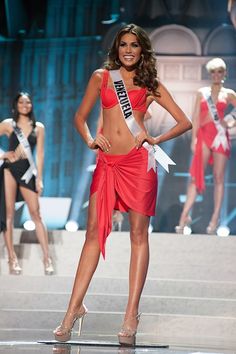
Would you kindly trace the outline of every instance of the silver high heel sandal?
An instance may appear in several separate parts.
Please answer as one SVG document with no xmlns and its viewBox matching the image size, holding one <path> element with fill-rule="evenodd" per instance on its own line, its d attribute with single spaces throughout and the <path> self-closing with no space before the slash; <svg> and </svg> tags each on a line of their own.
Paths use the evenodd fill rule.
<svg viewBox="0 0 236 354">
<path fill-rule="evenodd" d="M 74 315 L 73 319 L 72 324 L 70 327 L 66 326 L 63 325 L 63 322 L 53 331 L 55 339 L 56 340 L 60 342 L 66 342 L 70 340 L 71 338 L 71 336 L 72 330 L 76 321 L 78 320 L 78 336 L 80 336 L 81 335 L 83 320 L 88 311 L 88 310 L 84 304 L 82 306 L 82 310 L 81 310 L 76 314 Z"/>
<path fill-rule="evenodd" d="M 209 235 L 216 235 L 216 232 L 219 225 L 219 221 L 218 219 L 217 223 L 214 223 L 210 222 L 206 229 L 206 233 Z"/>
<path fill-rule="evenodd" d="M 22 269 L 19 265 L 18 260 L 16 256 L 12 257 L 14 258 L 9 258 L 8 262 L 9 266 L 9 273 L 15 275 L 20 275 L 22 271 Z"/>
<path fill-rule="evenodd" d="M 52 265 L 52 260 L 49 256 L 45 261 L 44 259 L 44 267 L 45 275 L 52 275 L 54 272 L 53 263 Z"/>
<path fill-rule="evenodd" d="M 118 339 L 121 346 L 135 346 L 136 342 L 136 338 L 137 328 L 133 329 L 126 325 L 128 318 L 124 323 L 122 327 L 120 332 L 118 334 Z M 137 326 L 138 326 L 141 314 L 140 312 L 138 315 L 134 317 L 138 322 Z"/>
<path fill-rule="evenodd" d="M 192 219 L 189 215 L 187 216 L 186 217 L 183 224 L 181 225 L 179 225 L 175 226 L 175 232 L 178 234 L 183 234 L 184 230 L 184 227 L 187 226 L 191 225 L 192 221 Z"/>
</svg>

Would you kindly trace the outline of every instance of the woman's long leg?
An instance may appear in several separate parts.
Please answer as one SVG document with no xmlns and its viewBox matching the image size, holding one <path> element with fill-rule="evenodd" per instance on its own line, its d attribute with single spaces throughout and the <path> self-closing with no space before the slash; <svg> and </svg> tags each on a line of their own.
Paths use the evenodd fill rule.
<svg viewBox="0 0 236 354">
<path fill-rule="evenodd" d="M 15 256 L 15 254 L 13 242 L 13 226 L 14 222 L 15 204 L 16 196 L 17 184 L 14 178 L 8 169 L 4 169 L 4 174 L 5 192 L 6 214 L 6 230 L 4 233 L 4 237 L 7 250 L 9 259 L 13 259 Z"/>
<path fill-rule="evenodd" d="M 97 219 L 96 200 L 97 196 L 95 192 L 90 198 L 88 213 L 87 231 L 86 232 L 84 245 L 81 254 L 74 282 L 73 288 L 68 307 L 67 312 L 63 321 L 63 325 L 70 328 L 75 314 L 78 313 L 91 280 L 94 273 L 97 267 L 99 261 L 100 255 L 100 251 L 98 239 L 98 230 Z"/>
<path fill-rule="evenodd" d="M 149 261 L 149 246 L 148 235 L 149 217 L 141 214 L 137 212 L 130 210 L 129 213 L 130 229 L 131 249 L 131 253 L 129 275 L 129 294 L 128 301 L 126 309 L 125 318 L 125 325 L 131 328 L 136 329 L 138 321 L 136 317 L 138 313 L 139 304 L 141 295 L 145 282 L 148 269 Z"/>
<path fill-rule="evenodd" d="M 214 186 L 214 208 L 210 223 L 213 225 L 217 225 L 220 217 L 220 213 L 224 195 L 224 181 L 227 159 L 228 158 L 224 155 L 219 153 L 213 153 L 213 159 L 214 163 L 213 164 Z"/>
<path fill-rule="evenodd" d="M 48 234 L 45 226 L 42 220 L 40 213 L 39 199 L 38 194 L 31 190 L 24 187 L 20 186 L 20 190 L 23 197 L 28 207 L 29 212 L 33 221 L 35 225 L 36 234 L 42 249 L 45 263 L 48 259 L 49 257 L 48 238 Z"/>
</svg>

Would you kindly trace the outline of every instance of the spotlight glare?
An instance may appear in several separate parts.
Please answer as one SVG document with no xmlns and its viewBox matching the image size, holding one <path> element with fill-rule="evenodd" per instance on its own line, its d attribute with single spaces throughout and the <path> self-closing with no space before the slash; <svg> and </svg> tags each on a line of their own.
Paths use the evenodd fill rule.
<svg viewBox="0 0 236 354">
<path fill-rule="evenodd" d="M 28 231 L 32 231 L 35 230 L 35 225 L 33 221 L 32 220 L 29 220 L 25 221 L 23 225 L 24 229 Z"/>
<path fill-rule="evenodd" d="M 93 164 L 89 165 L 86 169 L 86 171 L 91 172 L 93 172 L 95 170 L 96 166 L 96 164 Z"/>
<path fill-rule="evenodd" d="M 69 232 L 76 232 L 78 230 L 79 226 L 79 225 L 76 221 L 72 220 L 71 220 L 67 221 L 67 222 L 65 226 L 65 229 Z"/>
<path fill-rule="evenodd" d="M 222 237 L 226 237 L 229 236 L 230 232 L 230 231 L 229 227 L 225 226 L 220 226 L 217 228 L 217 232 L 216 232 L 218 236 Z"/>
<path fill-rule="evenodd" d="M 148 230 L 148 234 L 151 234 L 153 231 L 153 225 L 151 224 L 149 224 Z"/>
<path fill-rule="evenodd" d="M 191 235 L 192 231 L 191 227 L 187 226 L 184 226 L 183 233 L 185 235 Z"/>
</svg>

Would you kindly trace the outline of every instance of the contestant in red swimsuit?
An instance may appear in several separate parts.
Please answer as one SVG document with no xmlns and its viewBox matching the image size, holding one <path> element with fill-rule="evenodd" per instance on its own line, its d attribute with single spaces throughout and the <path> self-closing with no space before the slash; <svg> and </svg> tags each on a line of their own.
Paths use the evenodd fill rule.
<svg viewBox="0 0 236 354">
<path fill-rule="evenodd" d="M 86 238 L 81 255 L 72 293 L 67 311 L 62 323 L 54 330 L 55 339 L 59 341 L 67 341 L 71 336 L 71 330 L 74 323 L 78 318 L 80 323 L 87 311 L 83 302 L 85 294 L 98 263 L 101 252 L 105 257 L 105 242 L 111 230 L 113 209 L 129 212 L 131 249 L 129 291 L 129 296 L 123 325 L 119 335 L 120 344 L 133 345 L 135 341 L 135 335 L 139 319 L 138 309 L 141 294 L 146 277 L 149 260 L 148 229 L 150 216 L 155 214 L 157 186 L 157 178 L 155 164 L 149 169 L 149 154 L 144 143 L 152 150 L 152 145 L 174 138 L 191 128 L 191 123 L 163 85 L 157 81 L 156 62 L 149 38 L 144 30 L 133 24 L 121 27 L 115 38 L 103 69 L 96 70 L 91 77 L 86 90 L 85 95 L 75 117 L 75 126 L 90 149 L 98 149 L 97 166 L 93 176 L 89 204 Z M 152 101 L 158 102 L 176 119 L 176 125 L 161 136 L 151 137 L 146 130 L 143 123 L 146 110 Z M 130 131 L 123 115 L 115 93 L 110 73 L 114 69 L 119 71 L 125 85 L 132 107 L 134 119 L 139 128 L 140 132 L 134 135 Z M 95 138 L 92 137 L 87 124 L 88 116 L 99 96 L 101 100 L 103 123 L 102 131 L 98 132 Z"/>
<path fill-rule="evenodd" d="M 212 83 L 210 87 L 204 87 L 199 89 L 195 106 L 193 119 L 192 142 L 191 146 L 193 153 L 193 158 L 190 168 L 191 180 L 188 188 L 187 197 L 179 222 L 179 224 L 176 228 L 176 233 L 183 233 L 184 227 L 191 222 L 190 211 L 194 203 L 198 192 L 201 193 L 205 191 L 204 171 L 208 162 L 213 165 L 214 185 L 214 209 L 208 226 L 205 231 L 209 234 L 215 234 L 219 223 L 220 213 L 224 191 L 224 179 L 226 163 L 230 155 L 230 144 L 226 122 L 224 121 L 225 111 L 229 104 L 236 106 L 236 94 L 233 90 L 223 87 L 224 78 L 226 74 L 226 63 L 220 58 L 214 58 L 207 63 L 206 67 L 211 76 Z M 217 119 L 214 119 L 214 111 L 209 108 L 208 99 L 209 96 L 213 99 L 217 113 Z"/>
<path fill-rule="evenodd" d="M 114 209 L 127 213 L 130 209 L 138 212 L 144 215 L 151 216 L 155 216 L 155 211 L 157 192 L 157 177 L 156 172 L 152 169 L 148 171 L 147 165 L 148 159 L 148 151 L 142 147 L 137 150 L 135 146 L 128 154 L 116 155 L 112 155 L 105 153 L 101 150 L 98 151 L 98 160 L 90 190 L 92 195 L 97 191 L 97 205 L 99 224 L 99 240 L 101 252 L 105 257 L 105 242 L 107 237 L 111 231 L 112 227 L 112 213 Z M 101 87 L 101 105 L 103 109 L 109 109 L 118 105 L 118 101 L 114 89 L 108 86 L 109 70 L 104 70 Z M 147 109 L 146 104 L 147 88 L 128 90 L 129 99 L 134 110 L 145 114 Z"/>
</svg>

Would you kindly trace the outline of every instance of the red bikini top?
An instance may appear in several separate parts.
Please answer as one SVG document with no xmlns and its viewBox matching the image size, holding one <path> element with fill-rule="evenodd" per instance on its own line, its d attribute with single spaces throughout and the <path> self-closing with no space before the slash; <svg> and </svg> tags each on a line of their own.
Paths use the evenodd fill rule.
<svg viewBox="0 0 236 354">
<path fill-rule="evenodd" d="M 102 81 L 101 92 L 100 97 L 101 95 L 101 102 L 102 106 L 104 109 L 108 109 L 113 107 L 119 103 L 114 89 L 107 87 L 109 75 L 109 71 L 108 70 L 104 70 Z M 130 102 L 133 110 L 136 110 L 145 113 L 147 109 L 146 104 L 146 94 L 147 90 L 146 88 L 142 88 L 140 89 L 134 89 L 127 91 L 129 96 Z"/>
<path fill-rule="evenodd" d="M 219 98 L 215 105 L 217 109 L 218 115 L 220 119 L 223 119 L 225 114 L 225 111 L 227 107 L 227 101 L 223 98 Z M 206 117 L 209 111 L 208 105 L 206 100 L 204 97 L 201 99 L 200 106 L 200 116 L 202 120 Z"/>
</svg>

